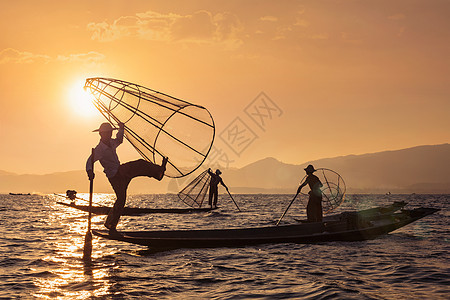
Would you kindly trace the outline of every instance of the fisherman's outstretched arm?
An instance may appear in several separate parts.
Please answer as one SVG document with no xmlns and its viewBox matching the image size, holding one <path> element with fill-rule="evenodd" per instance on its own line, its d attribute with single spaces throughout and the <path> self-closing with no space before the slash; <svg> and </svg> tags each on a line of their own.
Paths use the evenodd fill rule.
<svg viewBox="0 0 450 300">
<path fill-rule="evenodd" d="M 227 191 L 228 189 L 228 188 L 223 181 L 222 179 L 220 182 L 222 185 L 223 186 L 224 186 Z"/>
<path fill-rule="evenodd" d="M 123 142 L 124 132 L 124 123 L 120 122 L 118 124 L 119 128 L 117 133 L 116 136 L 116 140 L 117 144 L 121 144 Z"/>
<path fill-rule="evenodd" d="M 297 190 L 297 194 L 299 194 L 302 188 L 308 184 L 308 179 L 307 181 L 308 177 L 307 177 L 303 183 L 299 186 Z"/>
<path fill-rule="evenodd" d="M 89 179 L 90 180 L 94 179 L 95 175 L 92 169 L 92 163 L 93 165 L 92 158 L 92 153 L 87 160 L 86 165 L 86 169 L 87 175 Z"/>
<path fill-rule="evenodd" d="M 100 151 L 97 151 L 97 146 L 94 150 L 94 162 L 92 162 L 92 153 L 88 158 L 86 164 L 86 170 L 88 177 L 90 180 L 94 178 L 95 175 L 92 169 L 92 166 L 95 161 L 99 160 L 101 155 Z"/>
</svg>

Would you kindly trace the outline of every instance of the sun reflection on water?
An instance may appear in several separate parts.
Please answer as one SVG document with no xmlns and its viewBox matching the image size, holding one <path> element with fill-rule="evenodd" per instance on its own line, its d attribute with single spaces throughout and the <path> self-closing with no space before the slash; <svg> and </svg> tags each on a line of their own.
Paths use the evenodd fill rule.
<svg viewBox="0 0 450 300">
<path fill-rule="evenodd" d="M 108 295 L 112 285 L 109 278 L 112 269 L 116 267 L 112 261 L 101 259 L 114 254 L 112 248 L 106 248 L 107 244 L 96 239 L 93 242 L 94 244 L 92 256 L 93 263 L 90 265 L 85 264 L 82 259 L 85 235 L 87 230 L 87 213 L 79 211 L 75 209 L 57 204 L 61 199 L 56 196 L 49 196 L 52 202 L 46 222 L 51 227 L 55 230 L 54 234 L 58 234 L 60 238 L 56 239 L 49 239 L 49 246 L 54 254 L 50 256 L 47 256 L 41 259 L 57 268 L 52 268 L 50 276 L 36 277 L 34 283 L 39 289 L 37 292 L 33 293 L 33 297 L 52 299 L 54 298 L 85 299 L 93 297 L 100 297 Z M 99 205 L 106 205 L 112 203 L 112 195 L 108 194 L 95 194 L 93 202 Z M 92 215 L 92 223 L 94 227 L 100 227 L 104 220 L 105 216 L 100 216 Z M 79 194 L 80 198 L 87 198 L 85 194 Z M 81 200 L 77 200 L 78 204 L 86 204 Z"/>
<path fill-rule="evenodd" d="M 32 296 L 48 299 L 64 295 L 64 297 L 72 299 L 85 299 L 91 297 L 100 297 L 108 294 L 112 284 L 107 280 L 109 273 L 107 267 L 101 268 L 93 268 L 88 272 L 84 271 L 82 263 L 78 265 L 66 266 L 55 271 L 56 275 L 52 278 L 37 278 L 35 284 L 41 289 Z"/>
</svg>

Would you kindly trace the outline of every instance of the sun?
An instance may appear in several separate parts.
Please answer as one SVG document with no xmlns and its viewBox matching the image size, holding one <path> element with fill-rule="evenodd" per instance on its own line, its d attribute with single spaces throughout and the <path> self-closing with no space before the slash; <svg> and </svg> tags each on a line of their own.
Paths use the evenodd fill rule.
<svg viewBox="0 0 450 300">
<path fill-rule="evenodd" d="M 84 89 L 84 80 L 78 80 L 71 85 L 67 91 L 68 95 L 68 99 L 71 111 L 80 116 L 88 118 L 95 116 L 99 113 L 98 112 L 95 107 L 92 100 L 92 96 L 89 92 Z"/>
</svg>

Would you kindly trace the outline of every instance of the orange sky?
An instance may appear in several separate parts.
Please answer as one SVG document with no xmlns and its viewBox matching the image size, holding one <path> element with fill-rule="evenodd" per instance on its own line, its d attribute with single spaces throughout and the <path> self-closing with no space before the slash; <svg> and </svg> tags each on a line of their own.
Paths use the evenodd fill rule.
<svg viewBox="0 0 450 300">
<path fill-rule="evenodd" d="M 450 2 L 429 0 L 343 1 L 113 1 L 2 1 L 0 13 L 1 36 L 0 41 L 0 139 L 0 169 L 18 173 L 44 173 L 82 169 L 91 148 L 98 143 L 98 135 L 91 132 L 102 120 L 101 115 L 86 115 L 73 107 L 73 102 L 80 98 L 77 86 L 81 88 L 86 78 L 96 76 L 116 78 L 134 82 L 207 107 L 214 117 L 217 127 L 215 147 L 222 150 L 233 162 L 229 165 L 238 167 L 270 155 L 287 163 L 299 163 L 320 158 L 404 148 L 424 144 L 450 143 Z M 232 151 L 219 136 L 237 117 L 251 129 L 257 138 L 238 154 Z M 266 119 L 262 129 L 244 111 L 262 91 L 282 110 Z M 121 161 L 138 158 L 137 152 L 127 145 L 118 148 Z"/>
</svg>

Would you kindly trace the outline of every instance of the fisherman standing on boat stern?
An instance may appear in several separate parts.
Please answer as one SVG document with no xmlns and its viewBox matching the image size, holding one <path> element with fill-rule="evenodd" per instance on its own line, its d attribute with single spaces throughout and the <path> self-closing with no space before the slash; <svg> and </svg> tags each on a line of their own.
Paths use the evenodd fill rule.
<svg viewBox="0 0 450 300">
<path fill-rule="evenodd" d="M 298 195 L 304 186 L 309 185 L 310 189 L 309 194 L 309 198 L 307 206 L 307 218 L 308 222 L 322 222 L 323 215 L 322 208 L 322 193 L 321 188 L 323 185 L 320 180 L 317 176 L 313 174 L 316 171 L 312 165 L 309 165 L 304 169 L 307 175 L 305 180 L 299 187 L 297 191 Z"/>
<path fill-rule="evenodd" d="M 120 122 L 116 138 L 112 138 L 112 131 L 116 129 L 112 127 L 110 123 L 102 123 L 99 128 L 92 132 L 99 132 L 100 137 L 100 141 L 94 150 L 94 162 L 99 160 L 104 169 L 104 171 L 116 195 L 116 200 L 113 207 L 110 211 L 104 224 L 109 230 L 109 235 L 118 235 L 116 228 L 125 205 L 127 188 L 132 179 L 139 176 L 143 176 L 152 177 L 159 181 L 164 177 L 168 158 L 164 157 L 161 166 L 152 163 L 142 159 L 136 160 L 121 164 L 116 153 L 116 148 L 123 142 L 124 130 L 124 124 Z M 86 165 L 86 170 L 89 180 L 93 179 L 95 175 L 92 169 L 92 153 L 88 159 Z"/>
<path fill-rule="evenodd" d="M 211 176 L 209 193 L 209 197 L 208 204 L 210 205 L 211 209 L 212 207 L 217 208 L 218 192 L 218 183 L 222 184 L 226 189 L 228 192 L 228 188 L 224 183 L 221 177 L 220 176 L 222 173 L 218 168 L 215 173 L 212 172 L 210 168 L 208 170 L 209 175 Z M 214 202 L 212 202 L 213 196 L 214 198 Z"/>
</svg>

